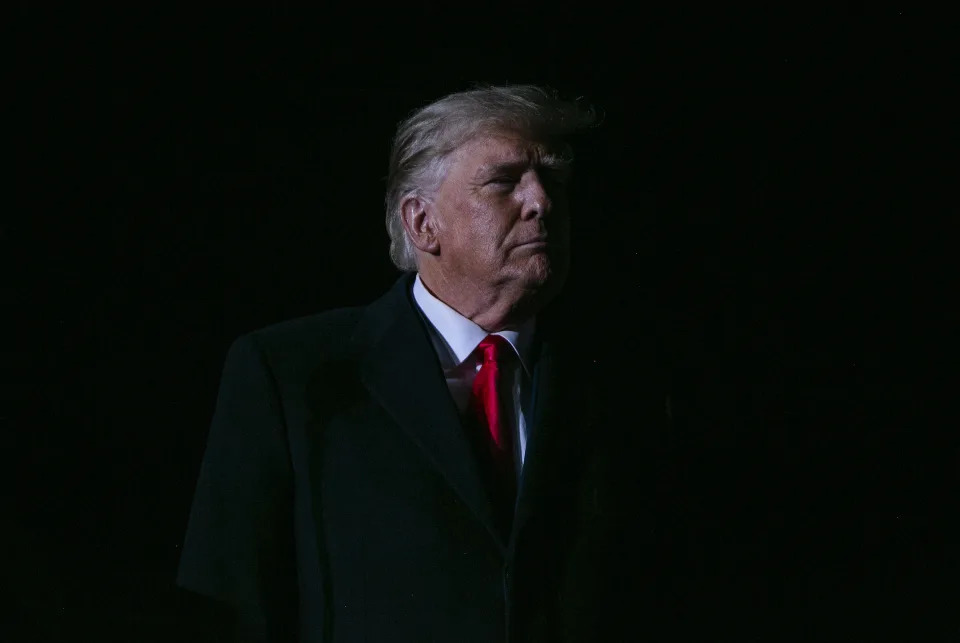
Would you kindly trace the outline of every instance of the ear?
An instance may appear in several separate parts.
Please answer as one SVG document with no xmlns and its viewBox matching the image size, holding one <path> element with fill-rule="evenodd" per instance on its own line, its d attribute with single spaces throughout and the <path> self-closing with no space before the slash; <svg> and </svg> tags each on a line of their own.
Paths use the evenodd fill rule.
<svg viewBox="0 0 960 643">
<path fill-rule="evenodd" d="M 417 195 L 410 195 L 402 201 L 400 207 L 401 219 L 406 232 L 414 246 L 422 252 L 437 255 L 440 251 L 438 236 L 439 229 L 436 217 L 436 211 L 432 204 L 421 196 Z"/>
</svg>

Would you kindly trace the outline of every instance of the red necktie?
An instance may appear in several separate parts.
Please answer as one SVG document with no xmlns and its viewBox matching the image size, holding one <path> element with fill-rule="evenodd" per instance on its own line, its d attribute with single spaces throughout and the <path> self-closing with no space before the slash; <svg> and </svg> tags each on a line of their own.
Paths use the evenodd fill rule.
<svg viewBox="0 0 960 643">
<path fill-rule="evenodd" d="M 482 364 L 474 380 L 468 410 L 476 421 L 475 426 L 479 435 L 474 436 L 485 463 L 495 505 L 503 521 L 502 526 L 507 528 L 512 517 L 516 493 L 516 475 L 514 465 L 514 438 L 507 407 L 511 400 L 509 385 L 509 368 L 516 354 L 509 341 L 498 335 L 488 335 L 479 345 L 477 349 L 482 355 Z"/>
</svg>

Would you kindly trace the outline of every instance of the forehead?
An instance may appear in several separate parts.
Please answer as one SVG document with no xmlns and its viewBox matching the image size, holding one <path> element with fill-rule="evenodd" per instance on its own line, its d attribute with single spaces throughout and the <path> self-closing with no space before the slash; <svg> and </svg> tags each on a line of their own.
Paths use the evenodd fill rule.
<svg viewBox="0 0 960 643">
<path fill-rule="evenodd" d="M 532 163 L 552 153 L 555 147 L 543 141 L 518 133 L 498 131 L 475 136 L 457 149 L 452 158 L 453 163 L 465 170 L 477 169 L 487 165 L 495 164 L 527 162 Z"/>
</svg>

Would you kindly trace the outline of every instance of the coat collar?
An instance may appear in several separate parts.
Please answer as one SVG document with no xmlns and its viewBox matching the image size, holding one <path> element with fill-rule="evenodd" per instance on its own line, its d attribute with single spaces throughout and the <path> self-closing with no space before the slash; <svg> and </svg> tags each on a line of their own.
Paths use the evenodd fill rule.
<svg viewBox="0 0 960 643">
<path fill-rule="evenodd" d="M 415 302 L 435 331 L 433 335 L 435 348 L 441 356 L 441 363 L 444 368 L 450 368 L 460 364 L 469 358 L 480 343 L 489 335 L 487 331 L 446 304 L 430 292 L 418 274 L 413 283 L 412 291 Z M 531 318 L 518 329 L 505 330 L 495 333 L 508 340 L 519 356 L 521 364 L 528 376 L 532 373 L 531 352 L 536 319 Z"/>
</svg>

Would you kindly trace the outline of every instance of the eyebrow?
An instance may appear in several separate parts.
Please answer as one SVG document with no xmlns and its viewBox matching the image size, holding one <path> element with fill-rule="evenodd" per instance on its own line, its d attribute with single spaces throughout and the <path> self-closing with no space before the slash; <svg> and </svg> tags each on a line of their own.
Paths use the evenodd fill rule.
<svg viewBox="0 0 960 643">
<path fill-rule="evenodd" d="M 498 174 L 515 172 L 524 169 L 531 164 L 525 159 L 515 160 L 481 165 L 476 172 L 476 177 L 480 177 L 493 176 Z M 537 162 L 532 165 L 539 169 L 545 169 L 555 171 L 564 171 L 569 169 L 571 165 L 570 159 L 558 154 L 543 154 Z"/>
</svg>

